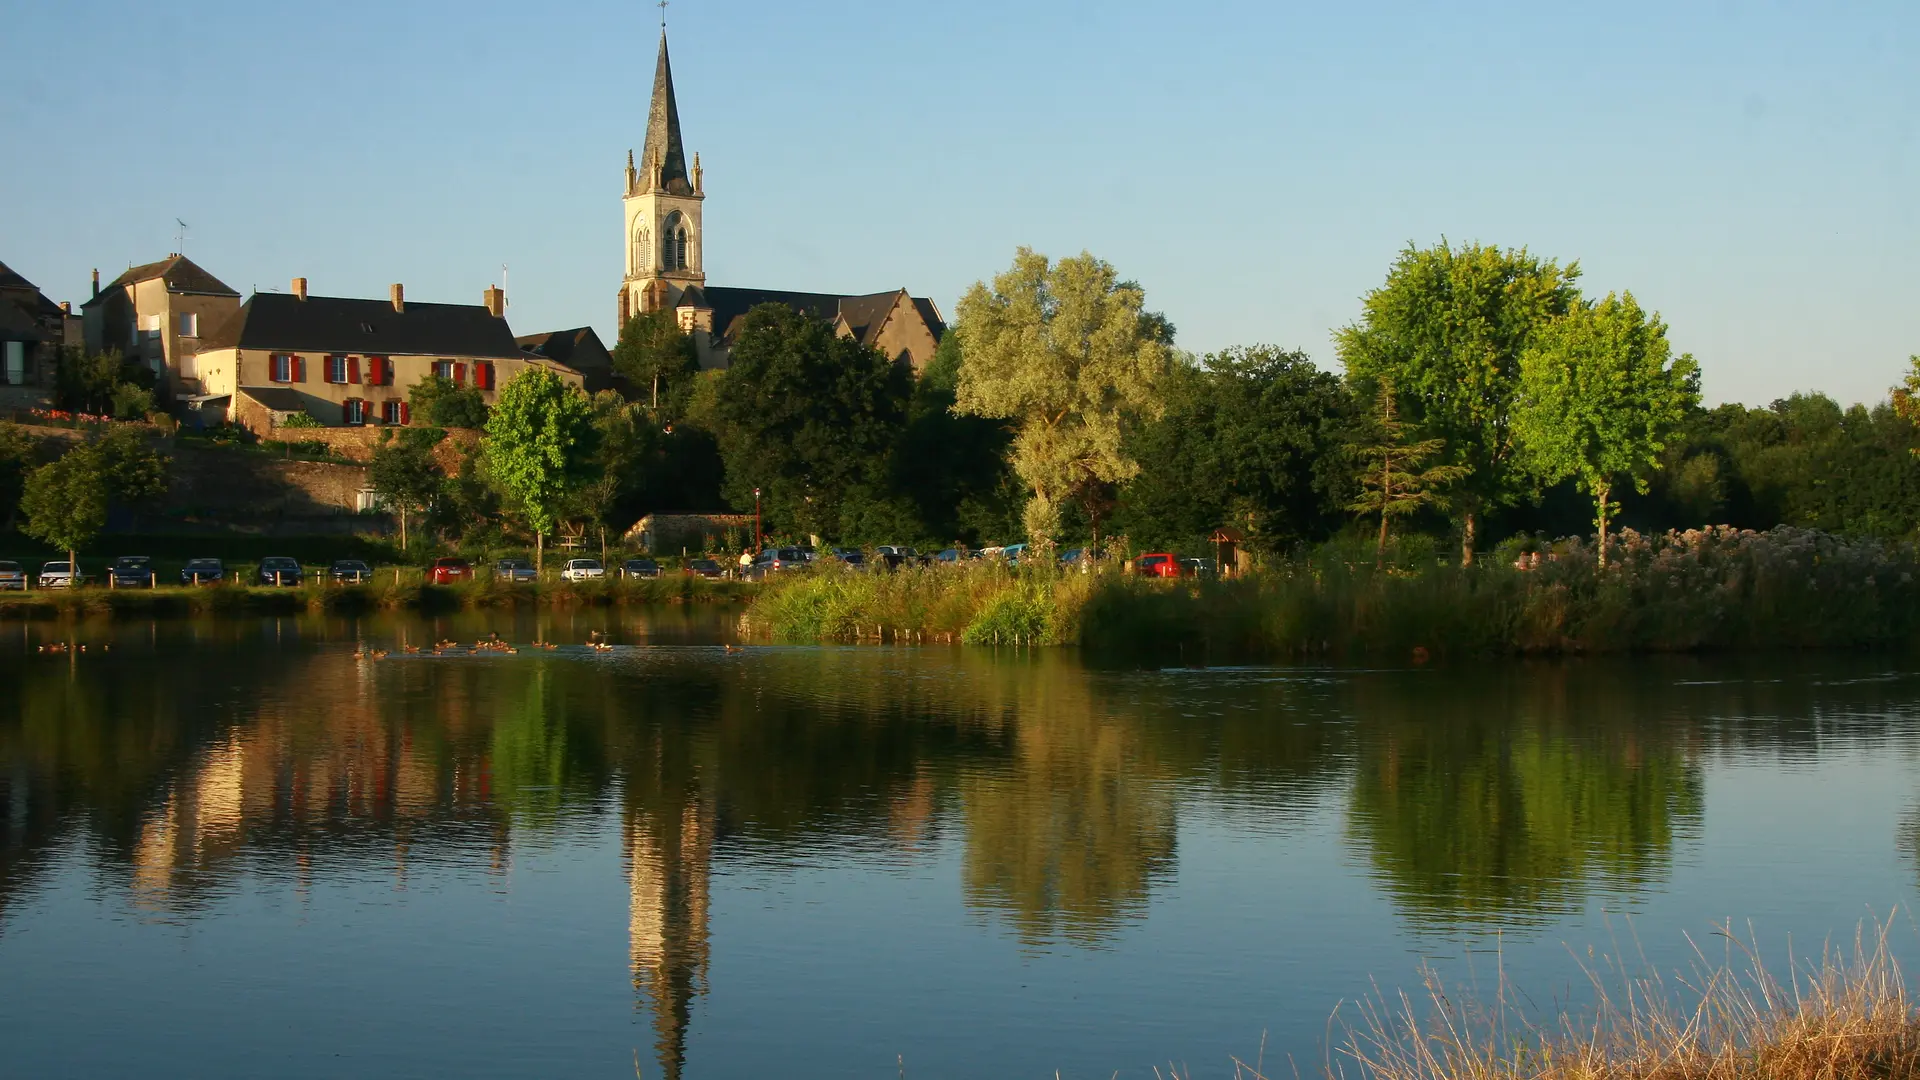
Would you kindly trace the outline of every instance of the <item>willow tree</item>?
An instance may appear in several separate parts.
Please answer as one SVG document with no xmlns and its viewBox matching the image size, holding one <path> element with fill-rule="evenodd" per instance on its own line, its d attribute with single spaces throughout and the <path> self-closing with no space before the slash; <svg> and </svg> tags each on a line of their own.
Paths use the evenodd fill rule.
<svg viewBox="0 0 1920 1080">
<path fill-rule="evenodd" d="M 1112 266 L 1086 253 L 1056 262 L 1025 247 L 1018 249 L 1012 267 L 989 285 L 977 282 L 960 301 L 955 331 L 960 337 L 963 359 L 955 395 L 954 413 L 1010 420 L 1014 431 L 1011 466 L 1031 493 L 1022 517 L 1026 532 L 1035 543 L 1050 543 L 1059 534 L 1061 504 L 1090 483 L 1118 484 L 1136 475 L 1140 468 L 1122 447 L 1125 433 L 1138 422 L 1161 416 L 1160 381 L 1168 366 L 1172 328 L 1162 317 L 1144 310 L 1144 291 L 1136 284 L 1119 281 Z"/>
<path fill-rule="evenodd" d="M 484 454 L 487 473 L 520 510 L 535 539 L 536 569 L 543 568 L 544 536 L 554 528 L 560 510 L 590 478 L 595 441 L 592 405 L 583 392 L 544 368 L 532 368 L 506 384 L 488 418 Z"/>
<path fill-rule="evenodd" d="M 1532 471 L 1546 484 L 1571 478 L 1597 502 L 1598 566 L 1606 568 L 1607 523 L 1618 506 L 1609 500 L 1618 483 L 1627 482 L 1644 494 L 1650 474 L 1660 468 L 1663 451 L 1699 398 L 1699 368 L 1690 354 L 1673 358 L 1660 316 L 1642 311 L 1631 292 L 1579 307 L 1544 330 L 1522 360 L 1522 390 L 1516 412 L 1515 431 Z"/>
<path fill-rule="evenodd" d="M 1447 463 L 1472 470 L 1455 491 L 1451 503 L 1462 530 L 1462 563 L 1472 563 L 1480 515 L 1510 503 L 1526 491 L 1526 473 L 1517 466 L 1512 407 L 1519 391 L 1521 358 L 1542 328 L 1578 304 L 1578 264 L 1563 267 L 1520 250 L 1468 244 L 1455 250 L 1444 241 L 1429 249 L 1407 248 L 1394 263 L 1384 284 L 1366 295 L 1361 320 L 1335 333 L 1336 346 L 1349 377 L 1365 383 L 1388 378 L 1400 393 L 1407 420 L 1426 436 L 1445 440 Z"/>
</svg>

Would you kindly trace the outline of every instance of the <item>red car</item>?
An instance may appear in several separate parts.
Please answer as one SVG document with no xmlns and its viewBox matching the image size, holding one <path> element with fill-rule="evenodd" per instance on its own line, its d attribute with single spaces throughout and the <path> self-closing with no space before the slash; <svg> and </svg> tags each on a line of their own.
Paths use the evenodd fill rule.
<svg viewBox="0 0 1920 1080">
<path fill-rule="evenodd" d="M 1135 572 L 1145 576 L 1174 578 L 1182 576 L 1183 567 L 1175 555 L 1166 552 L 1140 555 L 1135 561 Z"/>
<path fill-rule="evenodd" d="M 467 560 L 456 557 L 448 557 L 435 560 L 428 572 L 428 582 L 435 585 L 445 585 L 458 581 L 471 580 L 473 570 Z"/>
</svg>

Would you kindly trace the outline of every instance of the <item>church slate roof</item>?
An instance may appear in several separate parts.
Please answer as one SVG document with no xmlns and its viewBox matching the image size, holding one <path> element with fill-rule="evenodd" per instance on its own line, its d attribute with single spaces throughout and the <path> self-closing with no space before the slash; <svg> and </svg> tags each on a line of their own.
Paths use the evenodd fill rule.
<svg viewBox="0 0 1920 1080">
<path fill-rule="evenodd" d="M 390 301 L 313 296 L 303 300 L 291 294 L 256 293 L 231 317 L 202 338 L 202 351 L 229 348 L 293 352 L 526 359 L 505 319 L 494 316 L 484 306 L 405 302 L 404 311 L 396 311 Z"/>
<path fill-rule="evenodd" d="M 516 341 L 524 350 L 570 368 L 580 373 L 589 392 L 612 388 L 612 370 L 610 353 L 591 326 L 517 337 Z"/>
<path fill-rule="evenodd" d="M 643 160 L 650 169 L 658 164 L 660 184 L 665 190 L 677 194 L 688 194 L 692 191 L 672 80 L 667 39 L 664 28 L 661 36 L 647 130 L 643 150 Z"/>
<path fill-rule="evenodd" d="M 725 341 L 731 343 L 738 333 L 749 310 L 764 303 L 779 303 L 821 321 L 845 320 L 852 334 L 863 344 L 873 346 L 904 293 L 904 289 L 872 294 L 845 295 L 706 286 L 688 288 L 679 306 L 706 307 L 713 311 L 713 325 Z M 937 341 L 947 329 L 931 299 L 907 296 Z"/>
<path fill-rule="evenodd" d="M 82 304 L 82 308 L 93 306 L 124 287 L 157 278 L 163 279 L 169 292 L 176 293 L 240 297 L 239 293 L 182 255 L 174 254 L 163 260 L 130 268 L 104 287 L 98 294 Z"/>
</svg>

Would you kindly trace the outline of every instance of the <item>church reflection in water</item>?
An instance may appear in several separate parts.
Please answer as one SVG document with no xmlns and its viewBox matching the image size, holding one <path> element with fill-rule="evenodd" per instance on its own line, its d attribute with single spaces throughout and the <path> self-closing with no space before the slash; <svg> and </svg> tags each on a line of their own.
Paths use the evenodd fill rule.
<svg viewBox="0 0 1920 1080">
<path fill-rule="evenodd" d="M 1155 892 L 1178 870 L 1180 818 L 1195 805 L 1229 806 L 1281 827 L 1337 808 L 1345 842 L 1411 929 L 1518 928 L 1604 891 L 1630 897 L 1660 884 L 1675 844 L 1702 820 L 1702 755 L 1818 741 L 1834 703 L 1797 699 L 1790 684 L 1732 684 L 1673 703 L 1671 680 L 1576 666 L 1451 675 L 1149 676 L 1091 672 L 1069 657 L 1009 658 L 941 650 L 641 650 L 618 662 L 552 655 L 370 663 L 352 659 L 353 625 L 289 620 L 220 629 L 189 623 L 75 662 L 44 663 L 27 632 L 0 655 L 0 926 L 61 859 L 82 851 L 146 918 L 186 920 L 211 912 L 240 889 L 280 883 L 302 893 L 332 873 L 386 873 L 404 891 L 417 859 L 510 883 L 513 845 L 617 824 L 627 896 L 627 964 L 659 1073 L 678 1077 L 708 984 L 713 945 L 714 866 L 747 851 L 889 851 L 905 859 L 954 859 L 963 901 L 1021 945 L 1097 944 L 1150 913 Z M 1899 688 L 1862 681 L 1847 716 L 1897 715 Z"/>
</svg>

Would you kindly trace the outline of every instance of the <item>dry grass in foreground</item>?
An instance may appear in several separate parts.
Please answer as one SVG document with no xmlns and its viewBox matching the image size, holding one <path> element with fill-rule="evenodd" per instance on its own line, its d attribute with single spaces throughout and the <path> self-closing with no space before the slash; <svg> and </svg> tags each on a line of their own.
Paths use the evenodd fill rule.
<svg viewBox="0 0 1920 1080">
<path fill-rule="evenodd" d="M 1696 946 L 1693 972 L 1675 979 L 1617 976 L 1586 967 L 1597 1005 L 1581 1019 L 1565 1014 L 1543 1026 L 1526 1019 L 1504 984 L 1492 1004 L 1457 996 L 1428 972 L 1424 1002 L 1405 994 L 1377 995 L 1360 1005 L 1358 1023 L 1350 1024 L 1327 1066 L 1328 1077 L 1373 1080 L 1778 1080 L 1839 1080 L 1920 1077 L 1920 1023 L 1902 973 L 1888 946 L 1888 922 L 1857 930 L 1851 951 L 1827 947 L 1817 963 L 1789 963 L 1790 976 L 1782 983 L 1763 964 L 1751 933 L 1743 940 L 1723 928 L 1725 958 L 1713 962 Z M 1238 1065 L 1242 1080 L 1259 1077 L 1258 1066 Z"/>
</svg>

